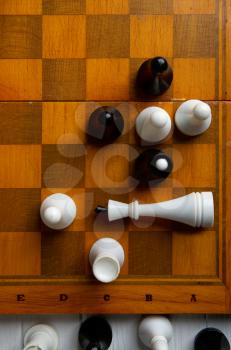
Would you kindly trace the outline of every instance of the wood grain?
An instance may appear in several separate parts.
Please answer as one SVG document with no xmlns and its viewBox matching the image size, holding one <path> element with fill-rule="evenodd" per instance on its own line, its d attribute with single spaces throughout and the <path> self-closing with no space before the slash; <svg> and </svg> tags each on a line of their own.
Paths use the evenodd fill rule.
<svg viewBox="0 0 231 350">
<path fill-rule="evenodd" d="M 0 6 L 0 14 L 9 15 L 21 14 L 22 15 L 32 15 L 41 14 L 42 12 L 42 0 L 8 0 L 6 1 L 1 1 Z"/>
<path fill-rule="evenodd" d="M 87 100 L 127 100 L 129 97 L 129 59 L 87 59 Z"/>
<path fill-rule="evenodd" d="M 214 0 L 202 0 L 198 1 L 190 0 L 173 0 L 174 8 L 174 12 L 178 14 L 215 14 L 216 8 L 216 1 Z"/>
<path fill-rule="evenodd" d="M 0 232 L 0 253 L 2 258 L 0 265 L 0 275 L 10 275 L 14 276 L 23 275 L 41 275 L 41 241 L 40 232 Z"/>
<path fill-rule="evenodd" d="M 67 16 L 43 16 L 43 58 L 82 58 L 86 57 L 86 43 L 85 39 L 86 33 L 86 16 L 80 15 L 76 16 L 71 15 Z M 74 38 L 78 38 L 75 41 Z"/>
<path fill-rule="evenodd" d="M 41 145 L 16 145 L 0 145 L 0 188 L 41 188 Z"/>
<path fill-rule="evenodd" d="M 42 52 L 42 25 L 41 16 L 7 16 L 3 15 L 5 16 L 0 16 L 0 35 L 1 39 L 0 44 L 0 58 L 41 58 Z"/>
<path fill-rule="evenodd" d="M 26 103 L 6 103 L 2 102 L 0 105 L 1 122 L 0 135 L 1 144 L 41 144 L 42 134 L 42 108 L 41 104 L 36 102 L 32 104 Z"/>
<path fill-rule="evenodd" d="M 41 84 L 42 80 L 42 64 L 41 60 L 37 59 L 1 59 L 0 62 L 0 100 L 6 101 L 9 100 L 41 100 L 42 94 Z"/>
<path fill-rule="evenodd" d="M 229 64 L 230 0 L 226 2 L 228 14 L 224 12 L 224 3 L 217 0 L 182 1 L 178 0 L 117 0 L 87 1 L 63 0 L 24 1 L 10 0 L 0 5 L 0 101 L 0 115 L 0 241 L 7 242 L 2 245 L 3 262 L 0 295 L 0 312 L 74 313 L 78 312 L 141 313 L 170 313 L 231 312 L 230 285 L 230 258 L 228 248 L 230 241 L 229 201 L 230 185 L 230 128 L 229 107 L 225 108 L 226 103 L 214 101 L 225 97 L 225 87 L 229 95 Z M 133 161 L 144 148 L 136 134 L 134 124 L 138 113 L 145 107 L 156 105 L 167 110 L 172 117 L 182 101 L 191 98 L 209 101 L 213 115 L 213 124 L 207 132 L 195 138 L 185 138 L 177 131 L 160 147 L 174 159 L 174 170 L 168 179 L 156 188 L 141 190 L 133 180 Z M 168 200 L 190 192 L 213 190 L 215 201 L 215 224 L 212 229 L 196 230 L 181 224 L 160 220 L 120 220 L 110 223 L 105 215 L 95 215 L 94 208 L 100 204 L 106 206 L 109 198 L 127 203 L 135 199 L 145 202 Z M 117 239 L 124 246 L 126 257 L 119 279 L 110 285 L 100 284 L 93 278 L 88 260 L 89 249 L 95 240 L 107 236 Z M 175 71 L 172 87 L 160 98 L 139 101 L 135 87 L 136 72 L 144 59 L 163 54 Z M 125 123 L 124 132 L 112 146 L 98 147 L 89 144 L 85 131 L 89 116 L 97 107 L 108 104 L 116 108 L 122 113 Z M 41 200 L 55 192 L 68 193 L 77 203 L 78 213 L 72 225 L 63 231 L 53 233 L 42 225 L 38 216 Z M 70 293 L 68 302 L 60 302 L 60 293 Z M 25 294 L 25 300 L 16 302 L 17 294 Z"/>
<path fill-rule="evenodd" d="M 215 81 L 215 60 L 212 58 L 189 58 L 185 59 L 181 58 L 176 58 L 173 65 L 175 78 L 173 84 L 174 93 L 174 97 L 179 99 L 183 97 L 188 99 L 197 98 L 200 96 L 200 99 L 207 100 L 216 100 Z M 181 78 L 182 71 L 184 75 L 184 79 Z"/>
<path fill-rule="evenodd" d="M 129 0 L 86 0 L 86 10 L 87 14 L 128 14 L 129 12 Z"/>
<path fill-rule="evenodd" d="M 92 58 L 98 58 L 108 57 L 117 58 L 129 57 L 129 42 L 130 38 L 129 27 L 130 24 L 129 17 L 124 15 L 104 16 L 96 15 L 98 16 L 87 16 L 87 57 Z"/>
<path fill-rule="evenodd" d="M 190 233 L 185 231 L 179 232 L 173 232 L 173 250 L 172 254 L 173 260 L 173 275 L 186 275 L 184 276 L 193 275 L 200 275 L 198 276 L 207 275 L 215 276 L 217 272 L 216 259 L 217 261 L 216 242 L 216 233 L 212 231 L 207 231 L 199 230 L 199 231 Z M 184 264 L 181 263 L 184 261 Z"/>
<path fill-rule="evenodd" d="M 173 53 L 173 17 L 165 15 L 157 16 L 159 15 L 153 16 L 143 15 L 145 16 L 131 16 L 130 33 L 130 56 L 135 58 L 144 57 L 160 56 L 171 57 Z M 150 37 L 150 32 L 152 34 Z"/>
<path fill-rule="evenodd" d="M 85 12 L 85 1 L 87 0 L 77 0 L 79 1 L 73 0 L 43 0 L 43 14 L 59 15 L 66 14 L 84 14 Z"/>
</svg>

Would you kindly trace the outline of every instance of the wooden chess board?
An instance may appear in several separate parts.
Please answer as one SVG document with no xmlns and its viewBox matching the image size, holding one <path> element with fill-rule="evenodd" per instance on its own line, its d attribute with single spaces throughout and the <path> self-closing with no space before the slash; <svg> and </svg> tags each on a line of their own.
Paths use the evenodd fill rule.
<svg viewBox="0 0 231 350">
<path fill-rule="evenodd" d="M 46 0 L 9 0 L 0 2 L 0 262 L 0 313 L 230 313 L 231 214 L 230 194 L 231 190 L 231 69 L 231 0 Z M 159 186 L 145 190 L 138 189 L 132 182 L 132 162 L 143 148 L 134 131 L 135 118 L 142 108 L 153 105 L 163 107 L 172 116 L 181 102 L 192 97 L 209 102 L 213 112 L 212 127 L 203 135 L 193 138 L 184 137 L 175 130 L 170 139 L 158 147 L 170 154 L 174 162 L 173 174 Z M 213 191 L 215 200 L 215 226 L 210 229 L 193 229 L 184 225 L 162 220 L 144 219 L 134 222 L 128 220 L 108 223 L 103 216 L 95 216 L 94 209 L 97 204 L 106 205 L 109 198 L 127 202 L 138 199 L 142 202 L 155 202 L 174 198 L 194 191 Z M 170 90 L 154 101 L 141 101 L 134 90 L 134 81 L 138 67 L 145 59 L 153 56 L 166 56 L 173 68 L 174 80 Z M 118 280 L 111 284 L 101 284 L 93 278 L 88 260 L 88 253 L 94 241 L 102 237 L 112 237 L 120 241 L 125 251 L 125 262 Z M 100 105 L 112 105 L 121 111 L 125 121 L 124 133 L 116 142 L 104 148 L 87 144 L 85 132 L 87 121 L 91 112 Z M 40 202 L 48 195 L 57 192 L 68 193 L 75 201 L 78 208 L 78 216 L 72 225 L 64 231 L 52 231 L 41 225 L 39 214 Z"/>
</svg>

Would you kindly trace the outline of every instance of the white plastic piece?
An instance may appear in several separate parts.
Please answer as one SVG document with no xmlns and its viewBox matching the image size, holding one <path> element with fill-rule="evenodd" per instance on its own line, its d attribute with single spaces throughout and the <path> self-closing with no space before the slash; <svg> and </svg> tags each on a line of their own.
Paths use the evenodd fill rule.
<svg viewBox="0 0 231 350">
<path fill-rule="evenodd" d="M 158 217 L 175 221 L 186 224 L 193 227 L 212 227 L 214 223 L 214 209 L 213 192 L 194 192 L 192 193 L 178 198 L 163 202 L 150 204 L 139 204 L 137 200 L 129 204 L 118 202 L 113 200 L 109 200 L 108 205 L 108 217 L 109 221 L 112 221 L 128 217 L 135 220 L 138 220 L 140 216 Z"/>
<path fill-rule="evenodd" d="M 96 241 L 93 245 L 90 251 L 89 256 L 89 260 L 92 267 L 95 278 L 101 282 L 105 283 L 109 283 L 115 280 L 119 276 L 120 270 L 124 262 L 124 252 L 123 248 L 118 241 L 111 238 L 103 238 Z"/>
<path fill-rule="evenodd" d="M 175 122 L 178 129 L 184 134 L 190 136 L 195 136 L 201 134 L 207 130 L 211 124 L 212 116 L 211 110 L 210 106 L 206 103 L 199 100 L 188 100 L 181 104 L 177 110 L 175 116 Z"/>
<path fill-rule="evenodd" d="M 35 326 L 34 326 L 27 331 L 24 337 L 24 349 L 22 350 L 57 350 L 58 348 L 58 336 L 55 330 L 51 327 L 47 325 L 40 324 Z"/>
<path fill-rule="evenodd" d="M 139 327 L 138 333 L 141 340 L 147 347 L 153 350 L 168 350 L 168 344 L 171 339 L 173 335 L 173 330 L 172 326 L 170 322 L 166 317 L 160 316 L 150 316 L 143 319 L 140 324 Z"/>
<path fill-rule="evenodd" d="M 136 119 L 136 130 L 141 139 L 145 141 L 153 144 L 160 143 L 168 137 L 170 133 L 172 128 L 172 124 L 171 119 L 168 113 L 163 109 L 159 107 L 147 107 L 140 112 Z"/>
<path fill-rule="evenodd" d="M 168 163 L 167 159 L 163 158 L 159 158 L 156 162 L 155 165 L 158 170 L 163 171 L 167 170 L 169 164 Z"/>
<path fill-rule="evenodd" d="M 58 230 L 63 229 L 67 227 L 73 222 L 75 218 L 77 213 L 77 209 L 75 203 L 72 198 L 64 194 L 60 193 L 56 193 L 47 197 L 42 203 L 40 210 L 40 214 L 41 218 L 45 225 L 53 229 Z"/>
</svg>

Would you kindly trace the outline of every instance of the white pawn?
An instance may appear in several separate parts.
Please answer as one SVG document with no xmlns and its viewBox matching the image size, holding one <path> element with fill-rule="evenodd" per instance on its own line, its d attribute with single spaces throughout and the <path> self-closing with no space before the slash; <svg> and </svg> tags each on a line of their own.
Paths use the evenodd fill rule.
<svg viewBox="0 0 231 350">
<path fill-rule="evenodd" d="M 181 104 L 177 110 L 175 114 L 175 122 L 178 129 L 184 134 L 190 136 L 195 136 L 201 134 L 206 131 L 209 127 L 211 123 L 212 117 L 211 110 L 210 106 L 206 103 L 199 100 L 188 100 Z"/>
<path fill-rule="evenodd" d="M 56 193 L 47 197 L 41 204 L 40 213 L 41 218 L 45 225 L 52 229 L 59 230 L 63 229 L 69 226 L 74 220 L 76 216 L 77 210 L 75 203 L 72 198 L 64 194 L 60 193 Z"/>
<path fill-rule="evenodd" d="M 152 143 L 159 143 L 166 139 L 169 135 L 171 131 L 172 127 L 171 119 L 168 113 L 164 109 L 157 107 L 148 107 L 141 111 L 137 117 L 136 122 L 136 130 L 141 139 L 147 142 Z"/>
<path fill-rule="evenodd" d="M 173 334 L 173 330 L 172 326 L 170 322 L 166 317 L 160 316 L 148 316 L 142 320 L 139 326 L 138 333 L 139 333 L 139 337 L 143 343 L 145 345 L 149 348 L 153 350 L 168 350 L 168 344 L 171 339 Z"/>
<path fill-rule="evenodd" d="M 124 262 L 124 250 L 119 242 L 111 238 L 101 238 L 95 242 L 91 248 L 89 255 L 89 260 L 92 267 L 95 278 L 99 281 L 105 283 L 109 283 L 115 280 L 119 276 L 120 270 Z"/>
<path fill-rule="evenodd" d="M 26 333 L 24 337 L 24 346 L 23 350 L 57 350 L 59 341 L 58 336 L 55 330 L 51 327 L 47 325 L 43 324 L 38 324 L 29 329 Z"/>
</svg>

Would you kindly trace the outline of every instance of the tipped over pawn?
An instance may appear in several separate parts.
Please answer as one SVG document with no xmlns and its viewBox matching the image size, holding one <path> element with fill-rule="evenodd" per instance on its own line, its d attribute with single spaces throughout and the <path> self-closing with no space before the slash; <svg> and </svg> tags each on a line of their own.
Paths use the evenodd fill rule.
<svg viewBox="0 0 231 350">
<path fill-rule="evenodd" d="M 96 279 L 101 282 L 105 283 L 109 283 L 117 279 L 120 273 L 120 270 L 124 262 L 124 252 L 123 248 L 118 241 L 111 238 L 101 238 L 94 243 L 90 251 L 89 256 L 89 260 L 92 267 L 93 273 Z"/>
</svg>

